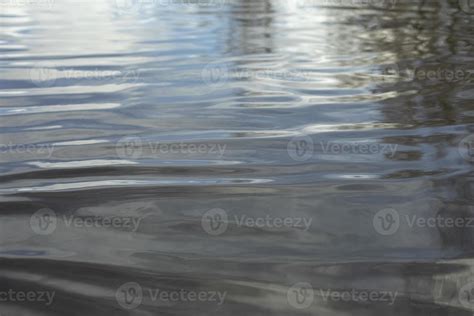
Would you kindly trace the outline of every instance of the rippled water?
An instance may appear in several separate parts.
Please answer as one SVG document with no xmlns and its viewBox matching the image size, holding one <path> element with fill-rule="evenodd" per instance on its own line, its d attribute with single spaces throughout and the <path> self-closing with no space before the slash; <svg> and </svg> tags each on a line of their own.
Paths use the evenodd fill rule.
<svg viewBox="0 0 474 316">
<path fill-rule="evenodd" d="M 468 1 L 242 0 L 143 0 L 139 1 L 7 0 L 0 1 L 0 185 L 1 247 L 0 315 L 471 315 L 474 311 L 473 210 L 474 114 L 474 5 Z"/>
</svg>

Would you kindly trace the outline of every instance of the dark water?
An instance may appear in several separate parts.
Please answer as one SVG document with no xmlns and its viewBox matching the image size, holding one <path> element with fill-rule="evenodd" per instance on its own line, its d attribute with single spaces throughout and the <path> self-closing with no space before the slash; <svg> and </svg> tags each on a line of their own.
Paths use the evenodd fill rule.
<svg viewBox="0 0 474 316">
<path fill-rule="evenodd" d="M 152 0 L 142 1 L 4 0 L 0 2 L 0 219 L 0 316 L 17 315 L 471 315 L 474 311 L 474 176 L 474 100 L 474 4 L 468 1 L 244 0 Z"/>
</svg>

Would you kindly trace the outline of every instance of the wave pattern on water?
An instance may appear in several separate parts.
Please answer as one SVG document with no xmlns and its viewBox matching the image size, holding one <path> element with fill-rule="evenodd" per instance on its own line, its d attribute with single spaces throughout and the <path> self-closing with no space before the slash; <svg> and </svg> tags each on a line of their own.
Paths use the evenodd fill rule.
<svg viewBox="0 0 474 316">
<path fill-rule="evenodd" d="M 467 1 L 367 1 L 285 0 L 133 1 L 13 0 L 0 2 L 0 227 L 0 315 L 242 315 L 471 315 L 474 310 L 473 240 L 474 137 L 473 12 Z M 10 293 L 33 293 L 32 299 L 22 299 Z"/>
</svg>

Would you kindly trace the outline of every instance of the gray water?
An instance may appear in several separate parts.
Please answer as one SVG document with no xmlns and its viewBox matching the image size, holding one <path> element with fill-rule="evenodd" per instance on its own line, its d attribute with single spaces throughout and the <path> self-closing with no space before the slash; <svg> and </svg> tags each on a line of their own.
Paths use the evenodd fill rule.
<svg viewBox="0 0 474 316">
<path fill-rule="evenodd" d="M 472 315 L 474 311 L 474 180 L 473 176 L 474 148 L 474 4 L 467 0 L 442 1 L 270 0 L 111 0 L 0 0 L 0 315 L 378 315 Z"/>
</svg>

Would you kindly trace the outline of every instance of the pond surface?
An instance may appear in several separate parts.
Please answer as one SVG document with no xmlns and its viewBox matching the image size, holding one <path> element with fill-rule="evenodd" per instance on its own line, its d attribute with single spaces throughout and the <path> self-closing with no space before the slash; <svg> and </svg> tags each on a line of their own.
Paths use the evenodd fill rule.
<svg viewBox="0 0 474 316">
<path fill-rule="evenodd" d="M 474 5 L 468 1 L 310 0 L 145 0 L 138 1 L 8 0 L 0 2 L 0 315 L 368 315 L 464 316 L 474 312 L 474 175 Z"/>
</svg>

